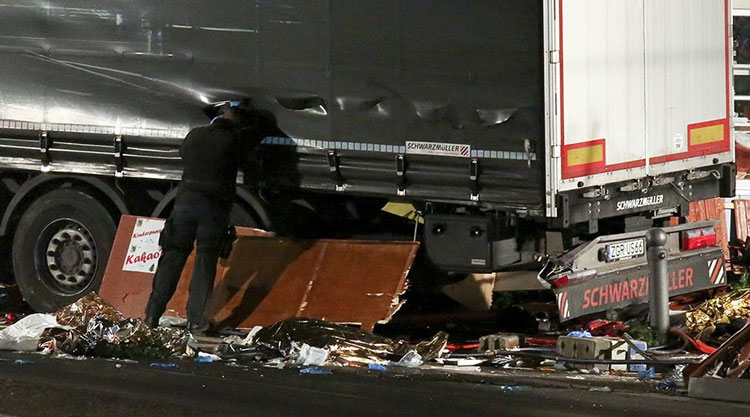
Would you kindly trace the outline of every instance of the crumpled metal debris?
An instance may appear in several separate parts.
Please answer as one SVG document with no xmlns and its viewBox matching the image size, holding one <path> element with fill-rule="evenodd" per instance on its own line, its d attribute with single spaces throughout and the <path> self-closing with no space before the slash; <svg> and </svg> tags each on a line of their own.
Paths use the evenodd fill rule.
<svg viewBox="0 0 750 417">
<path fill-rule="evenodd" d="M 47 351 L 58 351 L 74 355 L 113 357 L 127 359 L 166 358 L 170 356 L 194 357 L 197 351 L 189 344 L 190 334 L 182 329 L 169 328 L 163 327 L 152 329 L 139 319 L 127 318 L 95 293 L 91 293 L 76 302 L 59 310 L 55 315 L 59 324 L 72 327 L 68 329 L 51 328 L 43 331 L 38 344 L 39 349 Z"/>
<path fill-rule="evenodd" d="M 357 328 L 310 318 L 290 318 L 260 329 L 254 336 L 252 344 L 272 351 L 296 362 L 300 360 L 299 355 L 304 345 L 327 350 L 328 354 L 327 364 L 367 366 L 371 363 L 385 364 L 394 361 L 398 361 L 410 352 L 416 352 L 425 361 L 440 357 L 447 342 L 448 334 L 440 331 L 431 339 L 413 345 L 403 340 L 394 340 L 367 332 Z"/>
<path fill-rule="evenodd" d="M 746 322 L 744 326 L 723 343 L 715 352 L 710 355 L 699 364 L 693 364 L 686 367 L 683 374 L 686 379 L 707 376 L 714 378 L 746 378 L 750 377 L 750 322 Z"/>
<path fill-rule="evenodd" d="M 686 313 L 686 325 L 695 335 L 704 329 L 722 323 L 728 323 L 737 318 L 750 318 L 750 290 L 746 289 L 742 290 L 736 290 L 721 296 L 705 301 L 693 310 L 693 311 Z"/>
</svg>

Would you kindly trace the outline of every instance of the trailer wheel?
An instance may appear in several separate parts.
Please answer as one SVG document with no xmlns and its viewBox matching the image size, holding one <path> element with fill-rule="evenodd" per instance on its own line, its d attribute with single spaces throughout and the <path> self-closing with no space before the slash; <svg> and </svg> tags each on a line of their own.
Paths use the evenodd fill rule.
<svg viewBox="0 0 750 417">
<path fill-rule="evenodd" d="M 98 290 L 102 280 L 116 231 L 116 225 L 107 210 L 91 196 L 81 191 L 70 189 L 58 189 L 42 196 L 30 205 L 21 218 L 15 233 L 12 254 L 15 279 L 27 303 L 35 310 L 41 312 L 52 312 L 75 301 L 89 292 Z"/>
</svg>

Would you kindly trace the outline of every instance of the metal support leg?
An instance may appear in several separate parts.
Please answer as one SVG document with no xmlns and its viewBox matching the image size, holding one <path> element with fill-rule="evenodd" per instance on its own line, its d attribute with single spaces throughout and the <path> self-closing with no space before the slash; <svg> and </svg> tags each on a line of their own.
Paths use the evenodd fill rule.
<svg viewBox="0 0 750 417">
<path fill-rule="evenodd" d="M 667 253 L 664 247 L 667 241 L 667 235 L 662 229 L 656 228 L 652 228 L 646 234 L 647 258 L 649 265 L 650 274 L 649 285 L 649 321 L 651 327 L 657 329 L 659 339 L 665 342 L 670 323 L 668 302 L 669 303 L 667 267 Z"/>
</svg>

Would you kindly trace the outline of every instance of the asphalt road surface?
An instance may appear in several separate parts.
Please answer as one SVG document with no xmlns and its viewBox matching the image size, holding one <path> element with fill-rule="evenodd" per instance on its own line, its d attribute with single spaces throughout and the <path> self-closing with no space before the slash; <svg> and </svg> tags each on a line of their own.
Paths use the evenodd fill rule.
<svg viewBox="0 0 750 417">
<path fill-rule="evenodd" d="M 400 416 L 608 416 L 742 416 L 750 413 L 750 404 L 701 400 L 655 393 L 633 392 L 617 389 L 595 390 L 539 384 L 527 385 L 522 377 L 510 384 L 507 379 L 467 379 L 451 374 L 420 371 L 405 373 L 389 368 L 386 372 L 332 368 L 333 374 L 304 374 L 297 368 L 270 368 L 260 364 L 230 365 L 224 362 L 203 363 L 177 359 L 169 361 L 170 365 L 161 362 L 58 358 L 43 355 L 0 352 L 0 417 L 139 416 Z"/>
</svg>

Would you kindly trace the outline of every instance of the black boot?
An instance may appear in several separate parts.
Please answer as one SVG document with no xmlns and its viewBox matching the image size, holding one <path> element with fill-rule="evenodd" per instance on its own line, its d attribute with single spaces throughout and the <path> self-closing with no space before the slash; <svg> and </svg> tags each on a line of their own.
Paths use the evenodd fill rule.
<svg viewBox="0 0 750 417">
<path fill-rule="evenodd" d="M 208 333 L 213 331 L 213 327 L 210 321 L 203 321 L 201 322 L 188 322 L 187 330 L 195 336 L 204 336 Z"/>
<path fill-rule="evenodd" d="M 146 315 L 145 322 L 149 327 L 153 329 L 159 327 L 159 317 L 147 316 Z"/>
</svg>

